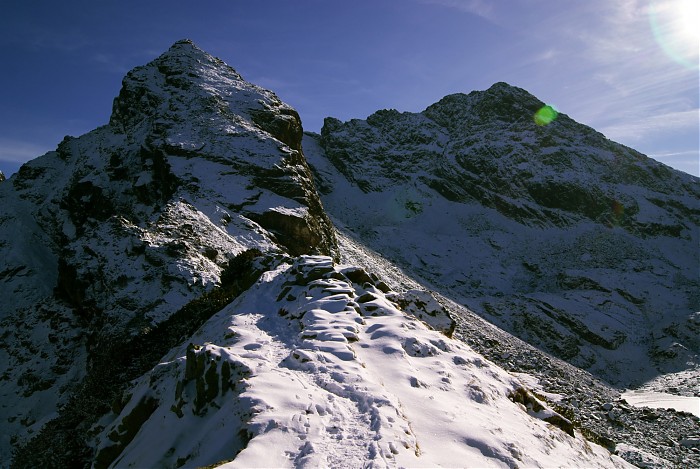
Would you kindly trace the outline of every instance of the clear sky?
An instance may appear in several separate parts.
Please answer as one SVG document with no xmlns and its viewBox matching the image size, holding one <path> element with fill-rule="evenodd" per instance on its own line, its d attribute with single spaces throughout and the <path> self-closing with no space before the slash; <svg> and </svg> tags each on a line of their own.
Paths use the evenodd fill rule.
<svg viewBox="0 0 700 469">
<path fill-rule="evenodd" d="M 574 119 L 671 166 L 698 176 L 698 87 L 699 0 L 203 0 L 89 1 L 7 0 L 0 11 L 0 169 L 8 175 L 16 171 L 21 163 L 55 148 L 64 135 L 78 136 L 108 122 L 113 98 L 118 94 L 123 76 L 128 70 L 156 58 L 177 40 L 187 38 L 235 68 L 246 80 L 270 89 L 300 112 L 305 130 L 320 131 L 324 117 L 364 118 L 379 109 L 419 112 L 449 93 L 486 89 L 495 82 L 504 81 L 523 88 Z"/>
</svg>

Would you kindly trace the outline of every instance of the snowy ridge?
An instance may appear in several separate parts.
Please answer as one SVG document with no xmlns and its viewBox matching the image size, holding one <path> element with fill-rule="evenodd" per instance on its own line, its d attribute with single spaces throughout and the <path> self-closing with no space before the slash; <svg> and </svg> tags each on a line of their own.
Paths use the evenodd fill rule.
<svg viewBox="0 0 700 469">
<path fill-rule="evenodd" d="M 594 467 L 628 467 L 624 462 L 607 451 L 540 420 L 555 415 L 546 406 L 531 409 L 536 400 L 517 379 L 487 361 L 460 342 L 452 340 L 402 312 L 361 268 L 333 265 L 330 258 L 304 256 L 264 273 L 257 284 L 205 324 L 184 346 L 172 352 L 130 391 L 131 399 L 119 416 L 99 436 L 103 450 L 112 444 L 107 436 L 123 427 L 138 406 L 147 401 L 152 412 L 133 438 L 112 463 L 118 467 L 169 465 L 184 463 L 189 467 L 210 464 L 227 455 L 218 449 L 244 446 L 234 460 L 220 467 L 446 467 L 463 466 L 542 467 L 566 465 Z M 203 378 L 186 378 L 195 357 L 205 357 Z M 513 401 L 519 393 L 531 396 L 526 402 L 530 409 Z M 224 398 L 228 389 L 237 394 L 239 399 Z M 197 402 L 200 392 L 207 395 L 206 403 Z M 222 374 L 227 362 L 230 372 Z"/>
</svg>

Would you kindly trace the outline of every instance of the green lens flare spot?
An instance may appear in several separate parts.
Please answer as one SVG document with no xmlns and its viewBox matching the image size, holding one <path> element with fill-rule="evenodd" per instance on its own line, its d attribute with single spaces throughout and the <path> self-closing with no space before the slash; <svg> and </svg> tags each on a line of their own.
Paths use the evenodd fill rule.
<svg viewBox="0 0 700 469">
<path fill-rule="evenodd" d="M 558 112 L 553 106 L 547 105 L 537 111 L 534 116 L 534 120 L 537 125 L 542 126 L 549 124 L 556 119 L 558 115 Z"/>
</svg>

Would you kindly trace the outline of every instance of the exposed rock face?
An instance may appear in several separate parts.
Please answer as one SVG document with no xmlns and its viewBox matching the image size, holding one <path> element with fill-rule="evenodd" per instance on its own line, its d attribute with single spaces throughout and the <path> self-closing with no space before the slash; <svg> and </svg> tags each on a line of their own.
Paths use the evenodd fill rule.
<svg viewBox="0 0 700 469">
<path fill-rule="evenodd" d="M 0 173 L 0 182 L 6 181 L 4 180 L 6 179 L 4 174 L 3 174 L 1 170 Z"/>
<path fill-rule="evenodd" d="M 672 169 L 607 139 L 601 134 L 560 114 L 546 126 L 535 114 L 546 105 L 522 89 L 499 82 L 487 90 L 447 96 L 420 113 L 404 113 L 382 109 L 364 120 L 339 121 L 328 117 L 320 135 L 308 135 L 304 145 L 329 212 L 375 250 L 396 261 L 405 271 L 418 273 L 428 284 L 520 337 L 611 382 L 626 385 L 643 382 L 659 373 L 700 366 L 698 342 L 682 331 L 694 328 L 693 314 L 700 309 L 700 284 L 698 278 L 700 231 L 700 180 Z"/>
<path fill-rule="evenodd" d="M 415 316 L 428 324 L 434 329 L 439 331 L 451 338 L 457 324 L 445 308 L 440 304 L 430 292 L 415 290 L 409 290 L 396 297 L 396 302 L 404 311 Z"/>
<path fill-rule="evenodd" d="M 10 438 L 21 440 L 39 429 L 59 404 L 64 402 L 91 365 L 90 354 L 108 340 L 145 333 L 193 299 L 214 288 L 229 260 L 247 249 L 304 254 L 338 255 L 333 227 L 323 210 L 301 148 L 302 127 L 297 113 L 273 93 L 246 82 L 235 70 L 186 41 L 180 41 L 151 63 L 134 69 L 125 78 L 108 124 L 78 138 L 66 137 L 55 150 L 22 166 L 18 173 L 0 188 L 0 295 L 3 301 L 0 317 L 8 360 L 2 360 L 0 391 L 4 403 L 15 399 L 17 381 L 24 399 L 17 406 L 7 405 L 0 410 L 0 421 L 11 420 L 0 444 L 0 454 L 9 455 Z M 39 355 L 55 373 L 34 362 Z"/>
</svg>

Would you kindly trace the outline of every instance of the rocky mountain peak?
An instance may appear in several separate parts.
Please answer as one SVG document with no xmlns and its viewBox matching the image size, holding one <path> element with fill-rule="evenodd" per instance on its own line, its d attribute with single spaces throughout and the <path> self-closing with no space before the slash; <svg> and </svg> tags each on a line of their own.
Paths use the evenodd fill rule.
<svg viewBox="0 0 700 469">
<path fill-rule="evenodd" d="M 197 69 L 216 69 L 225 68 L 229 75 L 243 81 L 243 78 L 231 67 L 227 65 L 220 59 L 213 56 L 200 48 L 192 41 L 187 38 L 177 41 L 154 61 L 160 68 L 163 73 L 177 74 L 180 73 L 185 74 Z"/>
<path fill-rule="evenodd" d="M 40 339 L 43 356 L 52 357 L 86 354 L 82 337 L 91 337 L 89 347 L 136 335 L 165 320 L 185 304 L 220 284 L 222 274 L 234 257 L 250 249 L 295 255 L 320 254 L 338 256 L 333 226 L 324 211 L 301 148 L 302 127 L 297 112 L 271 92 L 246 82 L 234 69 L 186 41 L 179 41 L 157 59 L 126 74 L 109 123 L 80 137 L 66 137 L 55 150 L 25 164 L 0 193 L 0 297 L 4 299 L 0 314 L 4 330 L 17 330 L 11 340 L 30 340 L 15 326 L 23 315 L 42 308 L 44 316 L 32 319 L 55 333 L 59 316 L 76 331 L 75 342 Z M 17 377 L 31 368 L 19 349 L 7 360 Z M 83 372 L 84 360 L 76 357 L 55 386 L 73 382 L 70 377 Z M 25 390 L 24 406 L 31 408 L 39 397 L 34 388 Z M 62 399 L 62 393 L 54 393 L 49 407 Z M 0 451 L 6 451 L 7 442 L 0 442 Z"/>
<path fill-rule="evenodd" d="M 158 58 L 129 72 L 123 81 L 122 88 L 114 102 L 110 125 L 126 133 L 136 132 L 142 124 L 147 126 L 140 131 L 163 130 L 163 126 L 189 120 L 200 123 L 206 122 L 206 128 L 212 128 L 212 124 L 230 134 L 244 121 L 250 121 L 294 150 L 301 151 L 302 126 L 297 112 L 290 106 L 282 102 L 274 93 L 247 82 L 230 66 L 200 49 L 189 40 L 182 40 L 177 42 Z M 203 119 L 204 115 L 209 116 L 208 122 Z"/>
<path fill-rule="evenodd" d="M 216 68 L 225 65 L 224 62 L 201 49 L 190 39 L 182 39 L 177 41 L 166 51 L 158 59 L 164 63 L 168 62 L 172 63 L 174 68 L 178 68 L 179 63 L 181 71 L 186 72 L 192 69 L 194 63 L 202 65 L 206 64 Z M 239 74 L 239 78 L 242 79 Z"/>
<path fill-rule="evenodd" d="M 464 130 L 465 126 L 476 126 L 498 122 L 510 123 L 521 122 L 532 122 L 533 114 L 545 104 L 526 91 L 503 82 L 497 82 L 488 89 L 483 91 L 473 91 L 468 94 L 458 93 L 446 96 L 436 103 L 426 108 L 423 114 L 443 126 L 457 131 Z"/>
<path fill-rule="evenodd" d="M 255 185 L 308 207 L 309 216 L 298 227 L 293 218 L 274 210 L 250 216 L 276 233 L 291 229 L 296 235 L 285 240 L 286 248 L 296 254 L 306 253 L 321 245 L 321 252 L 332 254 L 335 248 L 329 222 L 322 209 L 301 149 L 302 125 L 298 113 L 273 93 L 248 82 L 230 66 L 200 49 L 190 40 L 180 40 L 152 62 L 134 69 L 125 77 L 121 91 L 115 100 L 110 125 L 116 132 L 125 134 L 129 140 L 139 137 L 148 149 L 157 149 L 154 154 L 163 153 L 188 159 L 196 158 L 235 167 L 254 179 Z M 196 175 L 197 185 L 201 185 L 201 178 Z M 244 202 L 242 206 L 255 205 Z"/>
</svg>

